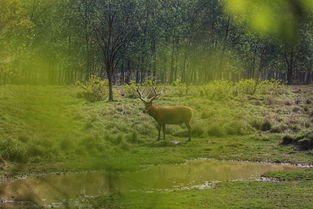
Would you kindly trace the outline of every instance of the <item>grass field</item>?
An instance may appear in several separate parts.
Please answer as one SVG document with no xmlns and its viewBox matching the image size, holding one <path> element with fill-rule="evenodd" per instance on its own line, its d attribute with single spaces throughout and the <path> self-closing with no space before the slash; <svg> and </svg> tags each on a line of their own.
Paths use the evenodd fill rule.
<svg viewBox="0 0 313 209">
<path fill-rule="evenodd" d="M 152 118 L 142 112 L 144 106 L 127 87 L 115 87 L 116 101 L 109 103 L 105 101 L 89 102 L 78 96 L 82 89 L 76 86 L 20 86 L 10 85 L 0 86 L 0 134 L 1 172 L 3 176 L 64 171 L 105 169 L 120 170 L 137 169 L 145 165 L 179 163 L 189 159 L 202 158 L 211 158 L 225 160 L 238 160 L 283 162 L 313 164 L 313 150 L 301 150 L 295 145 L 280 145 L 283 136 L 297 137 L 309 133 L 313 126 L 313 86 L 283 86 L 270 82 L 261 84 L 255 92 L 251 92 L 251 81 L 244 81 L 235 84 L 224 81 L 218 81 L 204 86 L 192 86 L 187 88 L 181 85 L 160 87 L 163 95 L 154 102 L 158 105 L 187 105 L 193 108 L 192 131 L 192 141 L 187 143 L 187 131 L 185 127 L 175 125 L 167 126 L 167 139 L 158 141 L 156 125 Z M 104 195 L 88 201 L 88 207 L 97 208 L 312 208 L 312 169 L 308 168 L 292 172 L 270 172 L 267 176 L 284 180 L 283 182 L 248 181 L 219 183 L 214 189 L 181 191 L 168 193 L 137 193 Z"/>
</svg>

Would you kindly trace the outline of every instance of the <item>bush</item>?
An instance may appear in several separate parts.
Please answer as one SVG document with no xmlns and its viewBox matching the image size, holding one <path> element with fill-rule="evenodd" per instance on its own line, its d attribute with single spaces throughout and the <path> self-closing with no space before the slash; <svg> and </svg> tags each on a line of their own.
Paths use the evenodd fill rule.
<svg viewBox="0 0 313 209">
<path fill-rule="evenodd" d="M 214 81 L 204 86 L 202 86 L 199 92 L 200 92 L 200 96 L 203 97 L 211 99 L 215 99 L 219 100 L 222 99 L 226 99 L 232 96 L 233 88 L 233 82 L 225 80 L 216 80 L 218 81 Z"/>
<path fill-rule="evenodd" d="M 83 90 L 82 92 L 78 94 L 78 96 L 84 98 L 88 101 L 92 102 L 101 101 L 105 99 L 106 97 L 107 87 L 108 81 L 106 80 L 102 80 L 98 77 L 94 75 L 93 75 L 85 82 L 81 82 L 79 81 L 75 84 L 77 85 Z"/>
<path fill-rule="evenodd" d="M 137 91 L 136 93 L 136 89 L 140 86 L 133 80 L 132 80 L 128 83 L 130 84 L 127 84 L 123 85 L 123 92 L 124 96 L 128 97 L 129 98 L 137 98 L 138 96 Z"/>
<path fill-rule="evenodd" d="M 122 90 L 123 88 L 123 96 L 125 96 L 129 98 L 138 98 L 138 95 L 136 91 L 142 84 L 143 88 L 149 88 L 147 89 L 157 86 L 156 81 L 154 79 L 150 78 L 146 78 L 144 83 L 140 84 L 137 83 L 133 80 L 132 80 L 127 84 L 123 85 Z M 145 96 L 149 97 L 153 96 L 152 92 L 147 91 L 144 93 L 149 93 L 149 94 Z"/>
<path fill-rule="evenodd" d="M 187 94 L 188 92 L 188 88 L 187 84 L 182 83 L 181 79 L 176 79 L 178 80 L 173 81 L 172 84 L 174 87 L 174 94 L 178 96 L 182 96 Z"/>
<path fill-rule="evenodd" d="M 259 93 L 263 94 L 265 93 L 276 94 L 280 92 L 282 88 L 282 86 L 281 81 L 273 79 L 269 80 L 267 80 L 261 81 L 258 85 L 258 89 Z"/>
<path fill-rule="evenodd" d="M 235 88 L 236 88 L 238 95 L 239 93 L 242 94 L 247 94 L 251 95 L 255 94 L 257 88 L 257 84 L 258 85 L 256 80 L 252 79 L 244 79 L 242 80 L 241 80 L 237 83 L 236 84 Z"/>
<path fill-rule="evenodd" d="M 266 80 L 258 82 L 256 80 L 252 79 L 243 79 L 238 82 L 234 82 L 225 80 L 217 80 L 210 83 L 201 87 L 199 92 L 201 97 L 205 97 L 206 98 L 219 100 L 226 99 L 236 96 L 241 95 L 252 95 L 258 92 L 259 93 L 272 93 L 270 94 L 278 93 L 282 86 L 281 87 L 280 81 L 276 80 Z"/>
</svg>

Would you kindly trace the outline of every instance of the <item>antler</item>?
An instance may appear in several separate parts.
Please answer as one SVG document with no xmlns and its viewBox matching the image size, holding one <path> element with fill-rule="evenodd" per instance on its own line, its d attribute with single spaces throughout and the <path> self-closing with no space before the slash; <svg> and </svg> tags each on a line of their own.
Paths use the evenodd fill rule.
<svg viewBox="0 0 313 209">
<path fill-rule="evenodd" d="M 152 87 L 152 90 L 147 94 L 150 95 L 153 90 L 153 94 L 155 94 L 150 99 L 148 102 L 145 97 L 145 100 L 142 95 L 143 95 L 146 89 L 146 88 L 142 91 L 144 92 L 140 92 L 139 88 L 138 86 L 136 90 L 138 94 L 140 99 L 145 103 L 147 103 L 151 102 L 157 98 L 159 95 L 160 97 L 160 93 L 157 93 L 156 88 L 157 87 Z"/>
<path fill-rule="evenodd" d="M 147 103 L 147 101 L 146 100 L 142 98 L 142 95 L 140 91 L 139 92 L 139 88 L 138 86 L 136 90 L 139 96 L 140 100 L 141 100 L 145 103 Z M 145 90 L 144 88 L 143 92 L 143 94 Z"/>
<path fill-rule="evenodd" d="M 152 87 L 153 93 L 154 91 L 154 96 L 150 99 L 150 103 L 151 102 L 159 96 L 161 96 L 159 95 L 161 94 L 156 92 L 156 87 Z"/>
</svg>

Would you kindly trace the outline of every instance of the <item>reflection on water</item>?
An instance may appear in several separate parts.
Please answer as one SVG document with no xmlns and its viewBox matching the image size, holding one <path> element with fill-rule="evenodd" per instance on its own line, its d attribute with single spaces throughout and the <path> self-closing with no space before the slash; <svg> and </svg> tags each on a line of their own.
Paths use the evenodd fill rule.
<svg viewBox="0 0 313 209">
<path fill-rule="evenodd" d="M 139 190 L 148 191 L 192 188 L 196 185 L 207 184 L 207 182 L 229 180 L 256 178 L 268 171 L 278 170 L 295 169 L 297 166 L 265 163 L 239 162 L 204 160 L 194 160 L 183 164 L 173 165 L 164 165 L 152 166 L 142 170 L 134 172 L 94 172 L 59 175 L 50 175 L 38 177 L 31 177 L 7 182 L 0 184 L 0 207 L 9 206 L 12 202 L 25 204 L 25 200 L 27 204 L 47 205 L 56 202 L 72 199 L 76 199 L 83 196 L 95 196 L 101 194 L 112 192 L 121 192 Z"/>
</svg>

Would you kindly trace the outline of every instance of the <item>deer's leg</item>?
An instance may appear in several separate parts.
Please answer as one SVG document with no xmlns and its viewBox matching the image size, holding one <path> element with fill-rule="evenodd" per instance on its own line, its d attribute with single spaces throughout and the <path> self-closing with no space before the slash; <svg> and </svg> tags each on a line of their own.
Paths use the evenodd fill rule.
<svg viewBox="0 0 313 209">
<path fill-rule="evenodd" d="M 165 132 L 166 128 L 165 124 L 162 125 L 163 133 L 163 140 L 165 140 Z"/>
<path fill-rule="evenodd" d="M 157 125 L 158 133 L 158 139 L 156 140 L 160 140 L 160 139 L 161 125 L 159 124 Z"/>
<path fill-rule="evenodd" d="M 188 133 L 189 141 L 191 141 L 191 127 L 189 123 L 190 122 L 185 122 L 186 126 L 188 129 Z"/>
</svg>

